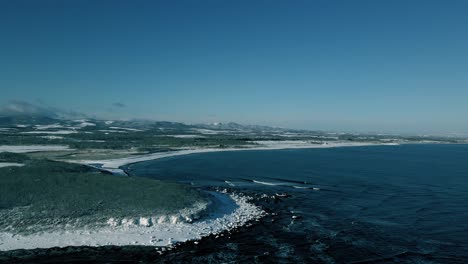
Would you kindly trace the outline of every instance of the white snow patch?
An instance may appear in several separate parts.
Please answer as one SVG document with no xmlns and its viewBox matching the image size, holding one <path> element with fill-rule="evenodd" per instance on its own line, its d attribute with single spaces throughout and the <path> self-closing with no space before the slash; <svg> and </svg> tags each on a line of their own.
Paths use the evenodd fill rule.
<svg viewBox="0 0 468 264">
<path fill-rule="evenodd" d="M 83 128 L 89 126 L 96 126 L 96 124 L 90 122 L 85 121 L 81 122 L 78 126 L 79 128 Z"/>
<path fill-rule="evenodd" d="M 283 184 L 280 183 L 274 183 L 261 181 L 253 180 L 251 181 L 258 184 L 273 186 L 279 186 Z"/>
<path fill-rule="evenodd" d="M 115 127 L 109 127 L 110 129 L 123 130 L 135 132 L 141 132 L 146 130 L 144 130 L 132 128 Z"/>
<path fill-rule="evenodd" d="M 202 134 L 206 134 L 210 135 L 215 134 L 219 134 L 223 131 L 219 131 L 207 129 L 193 129 L 191 130 L 196 131 Z"/>
<path fill-rule="evenodd" d="M 54 151 L 73 150 L 68 147 L 69 146 L 59 145 L 19 145 L 14 146 L 4 145 L 0 145 L 0 152 L 4 152 L 23 153 L 33 152 L 46 151 Z"/>
<path fill-rule="evenodd" d="M 36 131 L 20 132 L 23 134 L 47 134 L 60 135 L 64 135 L 78 133 L 77 131 L 73 130 L 59 130 L 55 131 Z"/>
</svg>

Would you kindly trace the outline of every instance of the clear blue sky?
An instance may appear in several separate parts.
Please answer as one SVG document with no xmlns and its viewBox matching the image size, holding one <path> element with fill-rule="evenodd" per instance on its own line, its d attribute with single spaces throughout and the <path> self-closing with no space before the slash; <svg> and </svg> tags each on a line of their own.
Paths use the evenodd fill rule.
<svg viewBox="0 0 468 264">
<path fill-rule="evenodd" d="M 86 1 L 13 0 L 0 2 L 0 105 L 16 100 L 46 105 L 108 118 L 146 118 L 190 122 L 230 121 L 291 127 L 295 128 L 416 133 L 468 133 L 468 1 L 289 1 L 237 1 Z"/>
</svg>

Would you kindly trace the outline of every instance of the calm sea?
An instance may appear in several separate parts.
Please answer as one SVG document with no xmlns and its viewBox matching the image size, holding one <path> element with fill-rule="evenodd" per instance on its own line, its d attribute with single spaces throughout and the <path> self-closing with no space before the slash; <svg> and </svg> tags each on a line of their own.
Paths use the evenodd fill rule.
<svg viewBox="0 0 468 264">
<path fill-rule="evenodd" d="M 209 153 L 167 158 L 133 165 L 130 170 L 135 175 L 186 183 L 205 188 L 216 186 L 257 196 L 256 202 L 272 214 L 260 223 L 240 231 L 228 238 L 208 239 L 195 248 L 188 246 L 164 256 L 165 261 L 211 261 L 228 262 L 232 261 L 342 263 L 386 263 L 390 262 L 429 263 L 468 263 L 468 145 L 404 145 L 400 146 L 378 146 L 323 149 L 305 149 L 262 151 L 248 151 Z M 291 196 L 277 199 L 262 198 L 263 193 L 269 196 L 286 193 Z"/>
</svg>

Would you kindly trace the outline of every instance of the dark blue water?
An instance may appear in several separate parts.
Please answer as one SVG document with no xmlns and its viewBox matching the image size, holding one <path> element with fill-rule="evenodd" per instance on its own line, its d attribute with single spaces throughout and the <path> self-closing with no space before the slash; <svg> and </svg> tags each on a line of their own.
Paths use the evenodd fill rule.
<svg viewBox="0 0 468 264">
<path fill-rule="evenodd" d="M 216 186 L 257 196 L 255 202 L 274 215 L 267 216 L 262 222 L 221 239 L 205 241 L 197 247 L 183 247 L 164 256 L 164 261 L 221 262 L 259 262 L 366 263 L 468 263 L 468 145 L 404 145 L 400 146 L 379 146 L 325 149 L 223 152 L 199 154 L 168 158 L 136 164 L 130 167 L 132 174 L 159 179 L 188 183 L 205 188 Z M 262 198 L 263 193 L 271 197 L 276 193 L 289 193 L 291 197 L 278 199 Z"/>
</svg>

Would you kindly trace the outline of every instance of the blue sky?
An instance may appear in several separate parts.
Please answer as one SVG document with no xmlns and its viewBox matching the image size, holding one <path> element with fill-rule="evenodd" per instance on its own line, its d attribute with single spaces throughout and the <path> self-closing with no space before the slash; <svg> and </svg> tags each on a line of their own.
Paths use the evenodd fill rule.
<svg viewBox="0 0 468 264">
<path fill-rule="evenodd" d="M 467 1 L 248 1 L 50 1 L 0 1 L 0 104 L 5 105 L 12 101 L 22 101 L 74 111 L 105 118 L 145 118 L 189 122 L 230 121 L 310 129 L 407 133 L 468 133 L 468 6 Z"/>
</svg>

